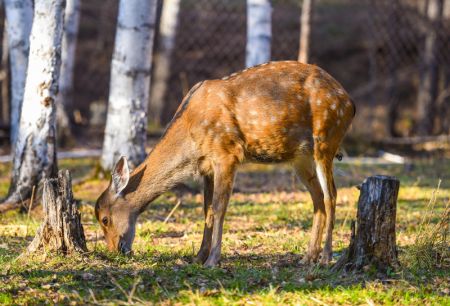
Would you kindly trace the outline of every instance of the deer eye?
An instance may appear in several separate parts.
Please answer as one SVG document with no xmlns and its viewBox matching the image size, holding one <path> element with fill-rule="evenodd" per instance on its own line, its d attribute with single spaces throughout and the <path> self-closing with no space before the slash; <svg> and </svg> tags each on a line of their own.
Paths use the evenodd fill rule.
<svg viewBox="0 0 450 306">
<path fill-rule="evenodd" d="M 107 217 L 103 217 L 102 220 L 103 225 L 106 226 L 108 225 L 108 218 Z"/>
</svg>

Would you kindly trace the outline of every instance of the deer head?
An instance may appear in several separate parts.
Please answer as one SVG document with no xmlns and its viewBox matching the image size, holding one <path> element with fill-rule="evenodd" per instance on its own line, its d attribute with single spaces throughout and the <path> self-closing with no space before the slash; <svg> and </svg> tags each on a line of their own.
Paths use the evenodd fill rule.
<svg viewBox="0 0 450 306">
<path fill-rule="evenodd" d="M 124 192 L 128 184 L 130 177 L 130 172 L 126 158 L 122 156 L 116 164 L 112 172 L 111 181 L 109 186 L 100 196 L 96 203 L 95 210 L 96 217 L 99 222 L 104 234 L 109 251 L 119 251 L 124 254 L 130 254 L 135 233 L 135 228 L 138 212 L 133 209 L 133 205 L 128 204 L 126 193 Z"/>
</svg>

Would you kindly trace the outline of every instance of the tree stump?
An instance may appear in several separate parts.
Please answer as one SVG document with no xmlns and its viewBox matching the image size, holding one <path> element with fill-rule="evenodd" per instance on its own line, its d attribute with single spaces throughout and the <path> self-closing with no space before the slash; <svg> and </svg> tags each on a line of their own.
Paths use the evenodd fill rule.
<svg viewBox="0 0 450 306">
<path fill-rule="evenodd" d="M 34 239 L 28 247 L 27 253 L 33 253 L 39 251 L 55 251 L 59 253 L 66 254 L 77 252 L 82 253 L 87 252 L 85 237 L 80 215 L 73 197 L 71 183 L 71 176 L 69 170 L 62 170 L 58 172 L 58 178 L 46 179 L 43 185 L 43 198 L 42 196 L 44 215 L 44 220 L 39 229 Z"/>
<path fill-rule="evenodd" d="M 396 177 L 380 176 L 373 176 L 366 179 L 361 186 L 360 196 L 358 202 L 356 232 L 354 220 L 352 223 L 352 232 L 350 244 L 348 249 L 340 258 L 333 268 L 335 270 L 360 270 L 364 267 L 373 265 L 379 271 L 384 272 L 389 268 L 396 268 L 400 265 L 397 256 L 395 223 L 396 221 L 396 206 L 400 182 Z"/>
</svg>

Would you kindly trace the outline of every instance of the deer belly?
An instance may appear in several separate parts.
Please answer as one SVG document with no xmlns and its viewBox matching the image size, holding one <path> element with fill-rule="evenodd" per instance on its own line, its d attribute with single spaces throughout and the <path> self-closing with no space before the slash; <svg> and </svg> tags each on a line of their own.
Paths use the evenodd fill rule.
<svg viewBox="0 0 450 306">
<path fill-rule="evenodd" d="M 297 138 L 290 138 L 288 134 L 280 133 L 282 134 L 273 134 L 259 135 L 255 137 L 246 137 L 245 153 L 247 160 L 255 162 L 268 163 L 274 163 L 285 162 L 294 159 L 299 152 L 303 144 L 310 142 Z"/>
</svg>

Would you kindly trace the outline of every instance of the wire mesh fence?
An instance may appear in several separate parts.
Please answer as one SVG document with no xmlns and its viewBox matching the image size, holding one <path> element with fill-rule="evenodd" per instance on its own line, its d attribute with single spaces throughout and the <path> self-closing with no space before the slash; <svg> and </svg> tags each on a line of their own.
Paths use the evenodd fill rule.
<svg viewBox="0 0 450 306">
<path fill-rule="evenodd" d="M 415 132 L 419 92 L 427 69 L 426 48 L 431 36 L 436 37 L 432 64 L 436 67 L 434 108 L 436 115 L 433 133 L 448 133 L 450 61 L 450 0 L 316 0 L 312 22 L 311 45 L 311 63 L 319 65 L 340 81 L 357 102 L 358 112 L 354 125 L 353 133 L 369 134 L 374 137 L 384 137 L 388 135 L 408 136 Z M 163 96 L 161 118 L 163 124 L 169 121 L 181 100 L 184 92 L 200 80 L 218 78 L 244 68 L 246 35 L 246 0 L 181 0 L 173 52 L 170 56 L 170 68 L 166 92 Z M 91 0 L 82 2 L 81 18 L 76 61 L 74 97 L 74 109 L 80 113 L 82 118 L 90 118 L 93 103 L 106 105 L 109 83 L 110 63 L 114 39 L 117 11 L 117 0 Z M 272 60 L 296 60 L 298 55 L 301 5 L 300 0 L 273 0 L 272 29 Z M 443 5 L 438 20 L 430 20 L 429 2 L 441 1 Z M 162 52 L 160 36 L 156 35 L 155 54 Z M 154 67 L 159 64 L 154 56 Z M 82 119 L 80 123 L 87 123 L 88 119 Z"/>
</svg>

